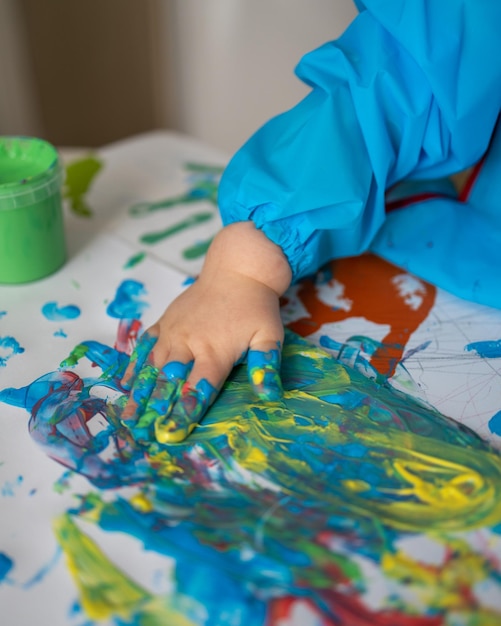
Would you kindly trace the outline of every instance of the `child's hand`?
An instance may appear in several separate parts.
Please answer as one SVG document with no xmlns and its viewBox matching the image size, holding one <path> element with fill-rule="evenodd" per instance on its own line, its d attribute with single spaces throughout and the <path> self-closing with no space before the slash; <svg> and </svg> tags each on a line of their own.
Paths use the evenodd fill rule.
<svg viewBox="0 0 501 626">
<path fill-rule="evenodd" d="M 234 365 L 247 357 L 250 381 L 257 395 L 264 400 L 277 400 L 282 393 L 279 371 L 281 347 L 284 333 L 279 310 L 279 297 L 289 285 L 291 272 L 283 253 L 249 222 L 227 226 L 214 240 L 200 277 L 169 306 L 158 322 L 145 333 L 139 341 L 123 380 L 124 387 L 131 388 L 131 395 L 122 415 L 123 423 L 129 426 L 137 439 L 150 440 L 153 435 L 161 443 L 174 443 L 184 440 L 200 420 L 214 400 Z"/>
</svg>

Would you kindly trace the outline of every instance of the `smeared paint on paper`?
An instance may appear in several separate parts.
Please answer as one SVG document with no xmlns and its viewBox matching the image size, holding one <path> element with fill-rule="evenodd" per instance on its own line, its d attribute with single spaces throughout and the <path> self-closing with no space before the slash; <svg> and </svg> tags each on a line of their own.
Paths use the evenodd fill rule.
<svg viewBox="0 0 501 626">
<path fill-rule="evenodd" d="M 87 201 L 86 196 L 93 182 L 103 166 L 103 161 L 95 155 L 89 155 L 85 157 L 74 161 L 66 165 L 66 176 L 63 189 L 63 197 L 69 200 L 69 204 L 71 211 L 77 215 L 84 217 L 92 217 L 92 210 Z"/>
<path fill-rule="evenodd" d="M 202 211 L 193 214 L 161 231 L 156 231 L 142 234 L 139 238 L 140 242 L 147 245 L 153 245 L 191 228 L 196 227 L 214 218 L 216 214 L 218 185 L 224 167 L 192 163 L 186 163 L 185 168 L 189 174 L 187 178 L 188 190 L 178 195 L 153 202 L 142 202 L 130 207 L 129 211 L 132 216 L 138 217 L 184 204 L 192 205 L 202 202 L 209 203 L 214 208 L 210 211 Z M 182 256 L 187 260 L 193 260 L 201 258 L 207 251 L 212 240 L 212 236 L 196 242 L 182 250 Z"/>
<path fill-rule="evenodd" d="M 128 362 L 128 356 L 98 342 L 85 342 L 73 360 L 87 359 L 102 372 L 91 378 L 82 378 L 74 371 L 61 370 L 43 376 L 26 388 L 0 391 L 0 400 L 29 410 L 31 435 L 54 460 L 87 477 L 96 488 L 113 490 L 105 497 L 90 491 L 69 514 L 93 522 L 108 532 L 124 532 L 139 538 L 146 548 L 176 559 L 176 592 L 202 600 L 210 620 L 228 606 L 219 592 L 208 598 L 197 581 L 218 581 L 218 589 L 230 582 L 244 611 L 249 603 L 269 615 L 275 600 L 293 596 L 306 598 L 321 616 L 321 625 L 365 626 L 399 624 L 423 626 L 452 624 L 447 616 L 454 615 L 465 624 L 492 623 L 501 618 L 501 610 L 482 606 L 475 589 L 488 582 L 499 592 L 499 567 L 488 548 L 490 533 L 501 524 L 501 458 L 474 433 L 387 386 L 376 384 L 293 335 L 288 333 L 283 355 L 284 398 L 267 406 L 255 399 L 244 366 L 238 367 L 208 414 L 185 443 L 165 446 L 154 440 L 136 440 L 119 418 L 125 397 L 120 382 Z M 436 543 L 436 564 L 432 567 L 406 545 L 425 536 Z M 87 550 L 90 563 L 95 549 L 70 529 L 62 545 L 67 554 Z M 81 589 L 81 599 L 87 613 L 102 610 L 102 599 Z M 111 614 L 118 620 L 133 610 L 124 596 L 119 594 Z M 92 392 L 101 386 L 110 391 L 110 400 Z M 376 584 L 379 591 L 377 605 L 370 602 Z M 470 544 L 468 532 L 485 538 Z M 82 567 L 70 565 L 77 580 Z M 194 624 L 207 624 L 195 615 Z"/>
<path fill-rule="evenodd" d="M 0 337 L 0 367 L 5 367 L 9 359 L 18 354 L 22 354 L 25 350 L 19 343 L 16 339 L 10 336 Z"/>
<path fill-rule="evenodd" d="M 470 351 L 476 352 L 480 357 L 487 358 L 501 358 L 501 340 L 490 340 L 488 341 L 483 341 L 473 342 L 465 346 L 465 350 Z"/>
<path fill-rule="evenodd" d="M 124 265 L 124 269 L 130 269 L 134 267 L 140 263 L 144 260 L 146 256 L 146 252 L 139 252 L 128 259 Z"/>
<path fill-rule="evenodd" d="M 60 305 L 55 301 L 50 301 L 43 305 L 41 310 L 43 315 L 50 321 L 59 322 L 64 321 L 73 320 L 79 317 L 81 313 L 81 311 L 79 307 L 75 305 Z"/>
<path fill-rule="evenodd" d="M 501 436 L 501 410 L 494 415 L 492 417 L 489 421 L 489 428 L 491 432 Z"/>
<path fill-rule="evenodd" d="M 402 360 L 406 344 L 412 334 L 427 317 L 435 301 L 436 291 L 435 287 L 409 274 L 403 273 L 401 269 L 376 256 L 367 254 L 356 258 L 340 259 L 329 264 L 313 279 L 303 281 L 298 288 L 297 297 L 307 313 L 289 322 L 288 327 L 295 332 L 306 337 L 319 331 L 323 325 L 338 322 L 354 317 L 361 317 L 378 324 L 389 325 L 390 328 L 380 343 L 372 345 L 370 352 L 370 367 L 383 380 L 392 376 L 398 363 Z"/>
<path fill-rule="evenodd" d="M 12 559 L 8 555 L 3 552 L 0 552 L 0 585 L 4 581 L 6 581 L 9 573 L 12 569 L 14 564 Z"/>
<path fill-rule="evenodd" d="M 146 293 L 143 283 L 131 279 L 127 279 L 120 284 L 117 290 L 113 300 L 107 307 L 107 314 L 112 317 L 119 319 L 139 319 L 144 311 L 149 305 L 146 301 L 141 299 Z"/>
<path fill-rule="evenodd" d="M 130 214 L 134 216 L 144 215 L 149 213 L 167 209 L 183 204 L 187 204 L 198 203 L 204 201 L 211 203 L 215 207 L 217 207 L 217 196 L 219 181 L 224 168 L 217 166 L 213 166 L 195 163 L 186 163 L 185 168 L 189 174 L 187 180 L 189 187 L 184 193 L 154 202 L 145 202 L 136 204 L 129 209 Z"/>
<path fill-rule="evenodd" d="M 212 212 L 201 212 L 188 217 L 172 226 L 162 231 L 158 231 L 151 233 L 146 233 L 139 238 L 141 242 L 149 245 L 154 244 L 190 228 L 194 226 L 199 225 L 213 218 L 214 216 Z"/>
</svg>

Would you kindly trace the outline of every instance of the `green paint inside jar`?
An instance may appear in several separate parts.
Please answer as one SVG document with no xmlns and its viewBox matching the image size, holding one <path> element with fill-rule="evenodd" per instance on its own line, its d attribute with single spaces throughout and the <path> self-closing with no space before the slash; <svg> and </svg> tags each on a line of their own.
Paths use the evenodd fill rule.
<svg viewBox="0 0 501 626">
<path fill-rule="evenodd" d="M 66 257 L 61 191 L 63 172 L 57 151 L 51 144 L 38 138 L 22 137 L 0 137 L 0 283 L 22 283 L 37 280 L 53 273 L 62 266 Z"/>
</svg>

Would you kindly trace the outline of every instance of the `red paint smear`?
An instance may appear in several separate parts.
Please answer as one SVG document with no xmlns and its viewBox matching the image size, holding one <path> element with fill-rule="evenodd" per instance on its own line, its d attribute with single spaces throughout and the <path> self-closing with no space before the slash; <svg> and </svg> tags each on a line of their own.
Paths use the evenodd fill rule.
<svg viewBox="0 0 501 626">
<path fill-rule="evenodd" d="M 114 347 L 117 351 L 122 352 L 126 354 L 131 355 L 136 343 L 138 334 L 142 326 L 141 321 L 136 319 L 121 319 L 118 326 L 116 339 Z"/>
<path fill-rule="evenodd" d="M 415 311 L 407 304 L 392 281 L 396 276 L 405 274 L 405 271 L 372 254 L 336 260 L 330 263 L 333 277 L 344 286 L 343 297 L 352 302 L 350 310 L 336 309 L 318 299 L 317 288 L 312 278 L 301 282 L 298 292 L 298 297 L 310 315 L 288 324 L 289 329 L 303 336 L 307 336 L 319 330 L 324 324 L 342 321 L 354 317 L 362 317 L 374 323 L 390 325 L 390 329 L 383 339 L 382 344 L 371 357 L 370 363 L 380 374 L 389 377 L 394 374 L 396 366 L 401 359 L 410 336 L 427 317 L 435 301 L 436 291 L 435 287 L 421 280 L 424 289 L 419 295 L 423 298 L 421 303 Z"/>
<path fill-rule="evenodd" d="M 351 596 L 333 591 L 319 592 L 322 603 L 330 608 L 333 618 L 321 613 L 318 606 L 311 599 L 291 596 L 271 600 L 268 605 L 268 612 L 265 626 L 278 626 L 281 621 L 292 618 L 294 607 L 299 603 L 305 603 L 321 622 L 322 626 L 444 626 L 445 622 L 443 616 L 421 616 L 407 615 L 397 610 L 372 611 L 363 605 L 358 597 Z"/>
<path fill-rule="evenodd" d="M 324 592 L 319 594 L 326 605 L 330 607 L 333 614 L 337 616 L 335 623 L 336 626 L 442 626 L 445 619 L 441 616 L 419 616 L 407 615 L 399 611 L 391 610 L 387 610 L 375 612 L 364 606 L 358 597 L 349 596 L 333 591 L 329 592 Z"/>
<path fill-rule="evenodd" d="M 286 619 L 292 619 L 294 607 L 298 604 L 307 604 L 310 611 L 315 614 L 315 624 L 321 624 L 321 626 L 340 626 L 339 622 L 335 622 L 326 616 L 321 614 L 316 606 L 307 599 L 293 596 L 285 596 L 285 597 L 273 599 L 268 602 L 265 626 L 279 626 Z"/>
</svg>

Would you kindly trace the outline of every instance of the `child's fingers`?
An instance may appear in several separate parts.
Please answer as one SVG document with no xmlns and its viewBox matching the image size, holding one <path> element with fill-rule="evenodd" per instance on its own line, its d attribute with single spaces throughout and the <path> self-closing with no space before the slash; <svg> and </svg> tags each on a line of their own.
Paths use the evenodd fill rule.
<svg viewBox="0 0 501 626">
<path fill-rule="evenodd" d="M 139 339 L 130 358 L 129 364 L 121 381 L 122 387 L 127 390 L 130 390 L 134 381 L 137 377 L 148 359 L 153 348 L 157 341 L 158 337 L 149 330 L 143 333 Z"/>
<path fill-rule="evenodd" d="M 169 361 L 164 367 L 160 369 L 153 389 L 143 412 L 132 429 L 136 440 L 152 441 L 156 436 L 157 424 L 162 424 L 169 416 L 185 382 L 188 377 L 192 367 L 193 361 L 185 363 L 178 361 Z"/>
<path fill-rule="evenodd" d="M 169 413 L 155 422 L 155 435 L 158 443 L 177 443 L 186 439 L 205 414 L 216 398 L 225 380 L 231 371 L 233 363 L 216 363 L 205 357 L 195 358 L 191 372 L 185 383 L 181 386 Z"/>
<path fill-rule="evenodd" d="M 218 394 L 218 390 L 210 382 L 205 379 L 200 379 L 194 387 L 187 383 L 183 385 L 170 414 L 155 421 L 155 437 L 159 443 L 178 443 L 185 440 L 204 416 L 207 410 Z"/>
<path fill-rule="evenodd" d="M 249 380 L 254 391 L 258 398 L 265 401 L 276 401 L 281 399 L 283 395 L 283 391 L 280 373 L 281 359 L 281 344 L 278 342 L 264 342 L 252 345 L 248 352 L 247 359 L 247 368 Z"/>
</svg>

